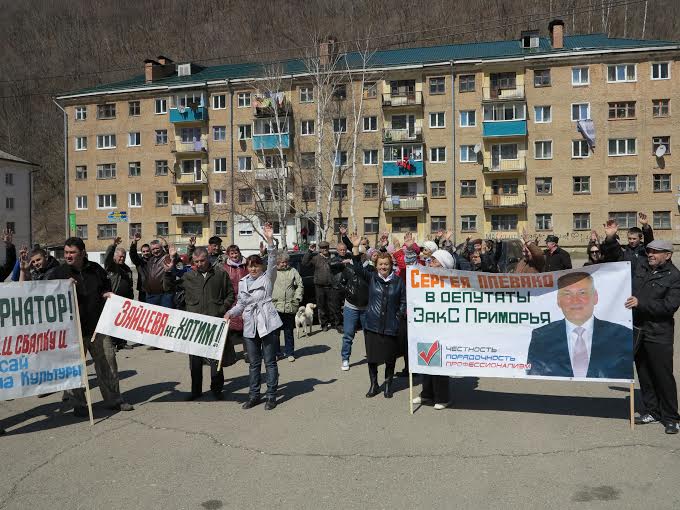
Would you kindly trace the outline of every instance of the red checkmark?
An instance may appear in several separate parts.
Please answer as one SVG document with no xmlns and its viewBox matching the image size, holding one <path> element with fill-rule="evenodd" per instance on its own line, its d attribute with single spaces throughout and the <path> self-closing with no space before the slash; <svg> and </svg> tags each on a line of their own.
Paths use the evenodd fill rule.
<svg viewBox="0 0 680 510">
<path fill-rule="evenodd" d="M 429 363 L 432 358 L 438 350 L 439 349 L 439 345 L 438 341 L 435 341 L 431 346 L 428 352 L 426 353 L 422 351 L 420 352 L 419 353 L 420 358 L 424 360 L 426 364 L 430 365 L 429 364 Z"/>
</svg>

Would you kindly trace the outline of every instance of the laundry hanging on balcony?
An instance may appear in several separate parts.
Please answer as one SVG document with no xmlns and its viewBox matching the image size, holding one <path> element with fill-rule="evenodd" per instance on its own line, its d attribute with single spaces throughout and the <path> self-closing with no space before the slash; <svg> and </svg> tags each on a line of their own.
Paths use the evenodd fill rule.
<svg viewBox="0 0 680 510">
<path fill-rule="evenodd" d="M 285 94 L 282 92 L 258 94 L 254 95 L 254 104 L 255 108 L 269 108 L 275 105 L 278 107 L 282 107 L 285 99 Z"/>
<path fill-rule="evenodd" d="M 591 150 L 594 150 L 596 143 L 596 137 L 594 124 L 593 120 L 589 119 L 579 120 L 577 123 L 577 129 L 587 141 L 589 146 Z"/>
<path fill-rule="evenodd" d="M 397 161 L 397 166 L 402 170 L 409 172 L 415 171 L 415 166 L 413 162 L 408 155 L 404 155 L 402 160 Z"/>
</svg>

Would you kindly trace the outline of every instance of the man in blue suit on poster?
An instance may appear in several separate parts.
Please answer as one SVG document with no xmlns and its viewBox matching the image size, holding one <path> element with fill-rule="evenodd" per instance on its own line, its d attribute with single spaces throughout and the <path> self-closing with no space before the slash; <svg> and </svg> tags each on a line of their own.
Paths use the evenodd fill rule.
<svg viewBox="0 0 680 510">
<path fill-rule="evenodd" d="M 558 280 L 557 303 L 566 318 L 533 330 L 528 353 L 527 363 L 532 366 L 527 371 L 527 375 L 534 375 L 560 377 L 625 379 L 633 379 L 633 352 L 632 329 L 594 317 L 594 308 L 598 301 L 598 296 L 592 276 L 585 272 L 573 272 L 561 276 Z"/>
</svg>

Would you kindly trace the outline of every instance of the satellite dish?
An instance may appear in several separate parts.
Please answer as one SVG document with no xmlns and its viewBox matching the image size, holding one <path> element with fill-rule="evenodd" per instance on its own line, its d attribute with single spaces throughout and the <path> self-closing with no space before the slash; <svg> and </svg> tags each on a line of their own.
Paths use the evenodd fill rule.
<svg viewBox="0 0 680 510">
<path fill-rule="evenodd" d="M 655 153 L 657 158 L 660 158 L 664 156 L 667 150 L 667 149 L 665 145 L 660 145 L 657 149 Z"/>
<path fill-rule="evenodd" d="M 479 154 L 481 151 L 482 147 L 480 143 L 478 143 L 474 146 L 474 150 L 473 148 L 475 154 Z"/>
</svg>

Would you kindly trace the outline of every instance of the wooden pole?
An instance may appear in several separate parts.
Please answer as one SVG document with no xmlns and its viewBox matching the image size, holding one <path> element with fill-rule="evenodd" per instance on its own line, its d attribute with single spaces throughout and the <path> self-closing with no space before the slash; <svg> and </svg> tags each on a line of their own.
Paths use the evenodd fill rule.
<svg viewBox="0 0 680 510">
<path fill-rule="evenodd" d="M 82 369 L 82 381 L 85 387 L 86 400 L 88 409 L 90 424 L 92 427 L 94 424 L 92 406 L 90 390 L 86 364 L 86 358 L 80 322 L 79 306 L 78 305 L 75 284 L 73 282 L 71 286 L 72 290 L 72 296 L 73 308 L 75 311 L 80 352 Z"/>
<path fill-rule="evenodd" d="M 634 410 L 635 406 L 634 401 L 634 382 L 630 382 L 630 422 L 631 430 L 633 430 L 635 425 L 634 416 Z"/>
<path fill-rule="evenodd" d="M 217 369 L 219 372 L 222 368 L 222 363 L 224 356 L 224 352 L 227 346 L 229 327 L 230 320 L 227 320 L 226 329 L 225 327 L 226 332 L 225 337 L 225 341 L 224 341 L 222 353 L 219 360 Z"/>
<path fill-rule="evenodd" d="M 411 371 L 409 369 L 409 396 L 410 414 L 412 415 L 414 414 L 413 397 L 413 375 Z"/>
</svg>

